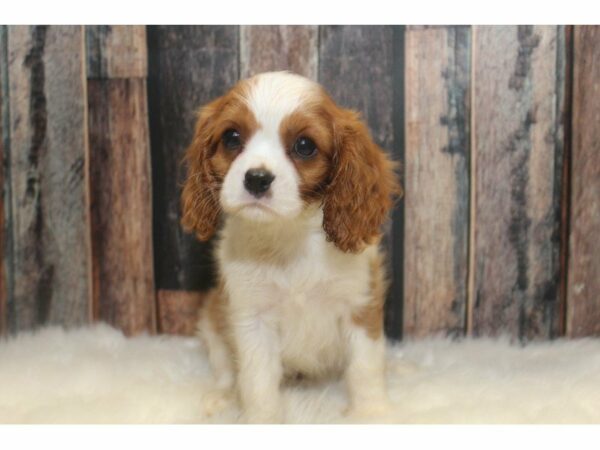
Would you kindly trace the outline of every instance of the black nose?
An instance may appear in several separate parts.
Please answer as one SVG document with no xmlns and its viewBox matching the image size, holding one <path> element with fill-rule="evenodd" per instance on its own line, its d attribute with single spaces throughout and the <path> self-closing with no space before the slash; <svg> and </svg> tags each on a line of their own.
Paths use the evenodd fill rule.
<svg viewBox="0 0 600 450">
<path fill-rule="evenodd" d="M 251 169 L 246 172 L 244 181 L 244 185 L 247 191 L 256 197 L 259 197 L 265 193 L 269 188 L 271 184 L 275 177 L 272 173 L 264 169 Z"/>
</svg>

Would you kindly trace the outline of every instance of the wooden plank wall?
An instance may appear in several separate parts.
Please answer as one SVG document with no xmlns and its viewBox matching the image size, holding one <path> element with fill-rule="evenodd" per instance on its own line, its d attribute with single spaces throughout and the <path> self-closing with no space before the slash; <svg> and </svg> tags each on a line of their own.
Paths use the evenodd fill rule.
<svg viewBox="0 0 600 450">
<path fill-rule="evenodd" d="M 150 225 L 152 220 L 151 170 L 146 86 L 147 68 L 146 31 L 145 26 L 87 26 L 86 32 L 90 159 L 91 224 L 93 271 L 93 299 L 94 319 L 104 321 L 131 334 L 145 331 L 153 333 L 156 329 L 152 229 Z"/>
<path fill-rule="evenodd" d="M 600 226 L 600 126 L 600 47 L 600 26 L 576 26 L 574 33 L 573 109 L 572 122 L 572 159 L 571 174 L 572 184 L 570 200 L 570 227 L 567 311 L 567 335 L 573 337 L 595 335 L 600 336 L 600 250 L 599 246 Z"/>
<path fill-rule="evenodd" d="M 12 212 L 5 230 L 12 245 L 7 303 L 7 327 L 13 331 L 43 324 L 62 324 L 77 325 L 89 322 L 91 315 L 89 300 L 91 289 L 90 244 L 89 233 L 87 167 L 88 163 L 84 36 L 83 26 L 9 26 L 6 35 L 7 91 L 2 99 L 8 105 L 9 115 L 6 132 L 10 138 L 5 153 L 5 164 L 8 174 L 5 178 L 5 187 L 10 193 L 10 204 L 4 206 Z"/>
<path fill-rule="evenodd" d="M 561 302 L 559 291 L 560 212 L 563 140 L 562 125 L 564 102 L 565 48 L 563 27 L 549 26 L 474 27 L 473 50 L 473 182 L 472 301 L 470 312 L 469 330 L 476 336 L 506 333 L 521 339 L 556 337 L 562 333 Z"/>
<path fill-rule="evenodd" d="M 386 330 L 391 337 L 418 337 L 431 334 L 483 336 L 505 334 L 521 340 L 600 335 L 600 244 L 593 238 L 600 233 L 600 165 L 596 122 L 600 119 L 600 28 L 592 26 L 434 26 L 88 26 L 1 26 L 0 31 L 0 144 L 2 196 L 0 202 L 0 334 L 54 323 L 72 326 L 102 319 L 129 334 L 156 332 L 190 334 L 194 331 L 196 311 L 215 277 L 210 243 L 199 243 L 179 227 L 179 197 L 184 169 L 180 161 L 191 138 L 197 109 L 232 86 L 237 80 L 263 71 L 289 69 L 321 82 L 340 105 L 361 111 L 377 143 L 401 161 L 405 197 L 397 206 L 384 243 L 389 258 L 392 286 L 386 307 Z"/>
<path fill-rule="evenodd" d="M 459 335 L 464 333 L 467 302 L 468 238 L 469 214 L 469 179 L 468 175 L 470 147 L 469 134 L 471 73 L 470 66 L 471 33 L 469 27 L 409 27 L 406 34 L 405 90 L 406 94 L 405 209 L 404 263 L 404 335 L 419 336 L 440 332 Z"/>
</svg>

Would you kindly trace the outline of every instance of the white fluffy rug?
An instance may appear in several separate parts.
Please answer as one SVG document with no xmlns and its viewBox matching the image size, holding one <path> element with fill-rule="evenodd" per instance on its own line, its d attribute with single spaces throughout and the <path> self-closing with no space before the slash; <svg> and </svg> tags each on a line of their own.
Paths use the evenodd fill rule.
<svg viewBox="0 0 600 450">
<path fill-rule="evenodd" d="M 203 348 L 195 339 L 168 336 L 127 338 L 104 324 L 68 332 L 55 327 L 0 341 L 0 423 L 233 423 L 240 413 L 234 403 L 209 418 L 206 413 L 207 399 L 211 390 L 210 373 Z M 510 344 L 507 340 L 463 340 L 456 343 L 442 338 L 404 343 L 389 347 L 388 385 L 394 411 L 383 421 L 401 423 L 600 423 L 600 339 L 529 344 L 525 347 Z M 284 394 L 289 423 L 318 423 L 345 422 L 342 412 L 347 402 L 341 382 L 331 382 L 319 385 L 287 387 Z"/>
</svg>

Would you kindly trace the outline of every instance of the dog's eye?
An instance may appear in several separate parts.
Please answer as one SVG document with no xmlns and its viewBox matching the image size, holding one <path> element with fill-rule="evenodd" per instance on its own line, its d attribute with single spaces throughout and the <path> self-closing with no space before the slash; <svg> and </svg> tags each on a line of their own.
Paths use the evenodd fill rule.
<svg viewBox="0 0 600 450">
<path fill-rule="evenodd" d="M 221 140 L 226 149 L 231 150 L 235 150 L 239 149 L 242 145 L 240 133 L 234 129 L 227 129 L 223 134 Z"/>
<path fill-rule="evenodd" d="M 294 144 L 293 150 L 296 154 L 302 158 L 309 158 L 314 156 L 317 152 L 317 148 L 315 143 L 310 139 L 306 137 L 299 137 Z"/>
</svg>

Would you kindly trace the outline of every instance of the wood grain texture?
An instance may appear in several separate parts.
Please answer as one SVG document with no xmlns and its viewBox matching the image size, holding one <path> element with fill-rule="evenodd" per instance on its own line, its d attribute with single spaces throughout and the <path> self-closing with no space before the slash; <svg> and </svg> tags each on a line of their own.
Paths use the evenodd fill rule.
<svg viewBox="0 0 600 450">
<path fill-rule="evenodd" d="M 107 322 L 129 335 L 141 332 L 156 332 L 152 228 L 151 170 L 146 82 L 147 68 L 146 35 L 144 26 L 93 26 L 86 29 L 88 72 L 88 97 L 90 153 L 90 182 L 94 301 L 94 318 Z"/>
<path fill-rule="evenodd" d="M 470 329 L 474 335 L 495 335 L 504 333 L 520 339 L 551 338 L 561 334 L 559 283 L 560 217 L 560 203 L 563 142 L 562 125 L 565 65 L 564 28 L 551 26 L 483 26 L 474 28 L 473 40 L 474 90 L 473 108 L 474 206 L 472 271 L 473 275 Z"/>
<path fill-rule="evenodd" d="M 470 31 L 469 27 L 457 27 L 415 28 L 409 27 L 406 33 L 406 80 L 405 84 L 406 112 L 405 188 L 404 291 L 404 335 L 412 337 L 436 333 L 463 335 L 465 327 L 467 292 L 469 204 L 469 175 Z"/>
<path fill-rule="evenodd" d="M 196 291 L 168 290 L 159 290 L 157 294 L 159 307 L 159 322 L 160 326 L 159 331 L 162 333 L 191 336 L 195 335 L 197 326 L 199 309 L 207 293 Z"/>
<path fill-rule="evenodd" d="M 139 26 L 107 25 L 103 26 L 86 26 L 86 44 L 87 78 L 143 78 L 147 76 L 147 59 L 146 26 Z"/>
<path fill-rule="evenodd" d="M 383 149 L 392 153 L 398 143 L 394 142 L 395 127 L 393 121 L 395 109 L 394 102 L 396 90 L 403 87 L 394 85 L 394 75 L 399 64 L 396 43 L 402 41 L 403 32 L 399 27 L 387 26 L 319 26 L 319 81 L 339 105 L 359 111 L 368 124 L 373 138 Z M 386 333 L 390 336 L 398 338 L 400 334 L 402 299 L 399 293 L 400 289 L 390 289 L 386 304 Z M 388 223 L 383 247 L 388 257 L 388 272 L 392 273 L 390 261 L 395 259 L 394 252 L 401 252 L 401 238 L 391 234 L 391 223 Z"/>
<path fill-rule="evenodd" d="M 146 80 L 142 78 L 130 79 L 88 80 L 91 219 L 94 291 L 94 318 L 104 321 L 122 330 L 129 335 L 145 331 L 154 332 L 156 328 L 152 235 L 151 175 L 146 96 Z"/>
<path fill-rule="evenodd" d="M 600 154 L 600 66 L 600 26 L 574 26 L 574 69 L 572 133 L 571 192 L 570 222 L 569 265 L 567 293 L 567 333 L 569 337 L 600 336 L 600 239 Z"/>
<path fill-rule="evenodd" d="M 91 289 L 88 188 L 87 168 L 88 164 L 84 46 L 83 28 L 79 26 L 10 26 L 8 30 L 8 61 L 10 124 L 10 143 L 11 235 L 13 250 L 13 285 L 8 307 L 8 323 L 12 332 L 44 324 L 80 325 L 89 322 L 91 315 Z"/>
<path fill-rule="evenodd" d="M 155 276 L 157 290 L 207 291 L 214 283 L 214 270 L 210 243 L 199 243 L 193 235 L 184 233 L 180 225 L 180 196 L 185 170 L 182 160 L 185 150 L 191 141 L 196 118 L 196 111 L 203 105 L 226 92 L 238 80 L 239 27 L 227 26 L 195 26 L 189 27 L 160 26 L 148 27 L 149 57 L 149 108 L 153 173 Z M 159 330 L 167 327 L 159 323 Z"/>
<path fill-rule="evenodd" d="M 7 26 L 0 24 L 0 192 L 0 299 L 0 336 L 6 335 L 7 329 L 7 319 L 8 283 L 6 264 L 8 257 L 6 250 L 6 238 L 7 230 L 5 218 L 5 207 L 6 191 L 5 187 L 7 180 L 5 173 L 6 158 L 5 143 L 8 142 L 8 135 L 5 135 L 6 124 L 8 124 L 7 117 L 8 104 L 3 101 L 7 98 L 8 91 L 7 87 L 7 75 L 8 59 L 6 41 Z"/>
<path fill-rule="evenodd" d="M 317 79 L 318 63 L 318 26 L 241 26 L 240 43 L 240 62 L 241 78 L 245 78 L 265 71 L 288 70 L 315 80 Z"/>
</svg>

